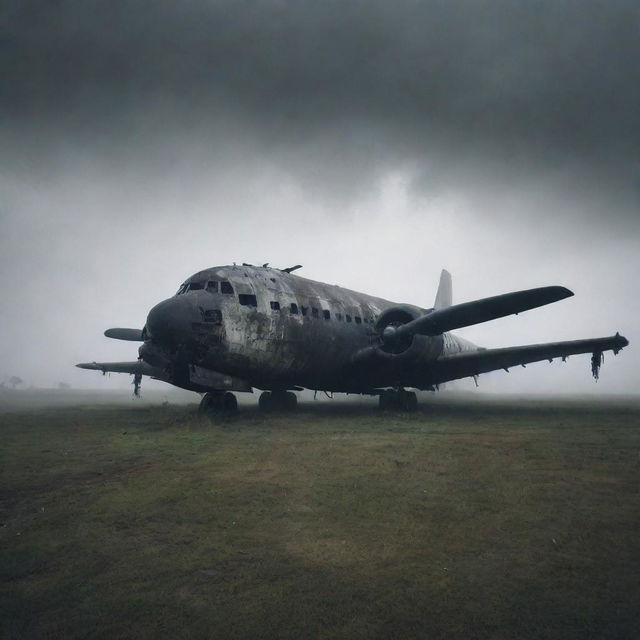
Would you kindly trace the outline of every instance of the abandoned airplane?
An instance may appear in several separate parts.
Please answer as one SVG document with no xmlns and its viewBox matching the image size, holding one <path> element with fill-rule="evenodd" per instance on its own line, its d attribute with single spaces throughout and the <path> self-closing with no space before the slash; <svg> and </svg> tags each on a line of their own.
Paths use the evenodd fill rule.
<svg viewBox="0 0 640 640">
<path fill-rule="evenodd" d="M 444 382 L 533 362 L 590 352 L 592 373 L 597 379 L 605 350 L 617 353 L 629 343 L 622 335 L 607 337 L 492 349 L 483 349 L 449 332 L 454 329 L 469 326 L 549 304 L 574 295 L 570 290 L 559 286 L 540 287 L 453 305 L 450 273 L 443 269 L 433 308 L 424 308 L 390 301 L 293 275 L 300 265 L 286 269 L 241 265 L 216 267 L 198 272 L 183 283 L 175 295 L 152 308 L 143 329 L 108 329 L 106 337 L 141 342 L 138 361 L 77 364 L 80 368 L 133 374 L 136 395 L 143 375 L 203 394 L 200 411 L 206 413 L 238 408 L 234 392 L 252 392 L 254 387 L 262 391 L 258 401 L 261 408 L 294 408 L 297 403 L 296 391 L 307 389 L 331 392 L 378 395 L 381 408 L 417 409 L 417 397 L 413 390 L 434 390 Z"/>
</svg>

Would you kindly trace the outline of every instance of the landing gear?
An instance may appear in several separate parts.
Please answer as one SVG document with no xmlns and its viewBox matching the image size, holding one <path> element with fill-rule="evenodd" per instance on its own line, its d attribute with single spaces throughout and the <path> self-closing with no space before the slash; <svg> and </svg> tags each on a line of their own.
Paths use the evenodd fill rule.
<svg viewBox="0 0 640 640">
<path fill-rule="evenodd" d="M 278 410 L 283 411 L 294 410 L 297 406 L 297 397 L 294 392 L 280 391 L 274 391 L 270 392 L 266 391 L 259 396 L 259 408 L 262 410 Z"/>
<path fill-rule="evenodd" d="M 223 392 L 209 392 L 205 393 L 201 400 L 198 411 L 199 415 L 207 415 L 209 416 L 224 412 L 231 413 L 237 411 L 237 400 L 234 394 L 230 392 Z"/>
<path fill-rule="evenodd" d="M 407 390 L 401 388 L 397 390 L 391 389 L 384 390 L 379 396 L 379 408 L 383 410 L 395 409 L 410 412 L 416 411 L 418 406 L 417 397 L 415 392 L 405 391 Z"/>
<path fill-rule="evenodd" d="M 227 412 L 233 412 L 237 411 L 238 407 L 237 399 L 233 393 L 229 392 L 225 392 L 223 399 L 223 410 Z"/>
<path fill-rule="evenodd" d="M 404 391 L 404 395 L 401 399 L 402 410 L 403 409 L 409 412 L 415 412 L 418 407 L 418 403 L 417 396 L 415 392 L 410 392 Z"/>
<path fill-rule="evenodd" d="M 260 394 L 259 401 L 259 408 L 262 410 L 269 410 L 271 407 L 271 393 L 266 391 Z"/>
<path fill-rule="evenodd" d="M 392 389 L 385 389 L 379 396 L 379 408 L 383 410 L 391 409 L 397 407 L 398 403 L 398 396 L 397 392 Z"/>
</svg>

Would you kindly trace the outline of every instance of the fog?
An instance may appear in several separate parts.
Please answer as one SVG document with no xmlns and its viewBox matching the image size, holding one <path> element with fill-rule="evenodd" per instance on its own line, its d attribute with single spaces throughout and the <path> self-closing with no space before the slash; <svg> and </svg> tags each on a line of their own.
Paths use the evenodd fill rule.
<svg viewBox="0 0 640 640">
<path fill-rule="evenodd" d="M 110 379 L 72 367 L 76 362 L 136 359 L 137 344 L 104 339 L 103 330 L 112 326 L 142 327 L 148 310 L 196 270 L 236 261 L 277 266 L 304 265 L 298 274 L 398 301 L 431 306 L 441 267 L 452 272 L 456 302 L 537 286 L 561 284 L 575 291 L 573 299 L 457 332 L 487 348 L 611 335 L 619 330 L 632 344 L 617 357 L 607 354 L 598 384 L 591 379 L 589 355 L 480 376 L 480 390 L 515 392 L 637 393 L 640 250 L 640 10 L 635 2 L 275 2 L 193 2 L 8 2 L 0 10 L 2 33 L 0 124 L 0 252 L 3 299 L 0 317 L 0 379 L 19 374 L 27 384 L 53 386 L 63 380 L 75 387 L 126 387 L 131 380 L 113 373 Z"/>
</svg>

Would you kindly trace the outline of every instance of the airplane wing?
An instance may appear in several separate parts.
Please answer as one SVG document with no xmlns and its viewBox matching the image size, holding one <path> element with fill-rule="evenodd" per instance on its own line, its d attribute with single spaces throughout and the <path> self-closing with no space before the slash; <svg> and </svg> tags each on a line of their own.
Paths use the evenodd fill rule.
<svg viewBox="0 0 640 640">
<path fill-rule="evenodd" d="M 629 343 L 625 338 L 617 334 L 615 336 L 600 338 L 491 349 L 460 353 L 439 358 L 431 367 L 429 377 L 433 385 L 461 378 L 474 376 L 491 371 L 502 369 L 507 370 L 511 367 L 560 357 L 564 359 L 573 354 L 592 353 L 591 365 L 593 375 L 597 380 L 604 351 L 612 351 L 616 354 Z"/>
<path fill-rule="evenodd" d="M 166 369 L 152 366 L 142 360 L 128 362 L 121 362 L 101 363 L 97 362 L 76 364 L 80 368 L 100 371 L 104 374 L 110 372 L 134 374 L 135 391 L 136 395 L 143 375 L 186 389 L 198 392 L 213 391 L 231 391 L 252 392 L 252 387 L 246 380 L 194 365 L 184 366 L 182 377 L 175 378 L 175 368 L 173 373 Z"/>
<path fill-rule="evenodd" d="M 85 369 L 102 371 L 103 375 L 109 372 L 126 373 L 134 375 L 134 395 L 139 396 L 140 386 L 143 374 L 162 381 L 170 381 L 164 369 L 152 366 L 142 360 L 136 360 L 138 361 L 122 362 L 100 363 L 96 362 L 88 363 L 80 363 L 75 366 Z"/>
<path fill-rule="evenodd" d="M 145 375 L 162 380 L 167 379 L 164 371 L 160 368 L 154 367 L 141 360 L 136 361 L 103 363 L 94 362 L 90 363 L 80 363 L 75 366 L 83 369 L 96 370 L 101 371 L 104 375 L 108 372 L 125 373 L 136 375 Z"/>
</svg>

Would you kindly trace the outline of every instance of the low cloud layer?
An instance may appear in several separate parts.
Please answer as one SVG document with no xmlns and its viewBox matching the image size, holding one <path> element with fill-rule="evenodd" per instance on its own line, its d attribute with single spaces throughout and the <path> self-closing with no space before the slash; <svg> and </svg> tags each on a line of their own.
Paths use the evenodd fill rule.
<svg viewBox="0 0 640 640">
<path fill-rule="evenodd" d="M 640 10 L 635 2 L 380 2 L 102 2 L 65 1 L 56 3 L 16 2 L 5 7 L 3 71 L 7 93 L 4 103 L 5 127 L 19 123 L 56 146 L 69 140 L 121 159 L 123 144 L 133 156 L 204 135 L 213 157 L 223 153 L 238 133 L 309 187 L 350 196 L 369 187 L 371 178 L 402 162 L 415 170 L 415 188 L 428 193 L 454 188 L 461 178 L 473 184 L 512 179 L 559 180 L 588 197 L 595 192 L 615 195 L 617 207 L 584 215 L 632 218 L 640 195 L 640 130 L 637 115 L 640 110 Z"/>
</svg>

